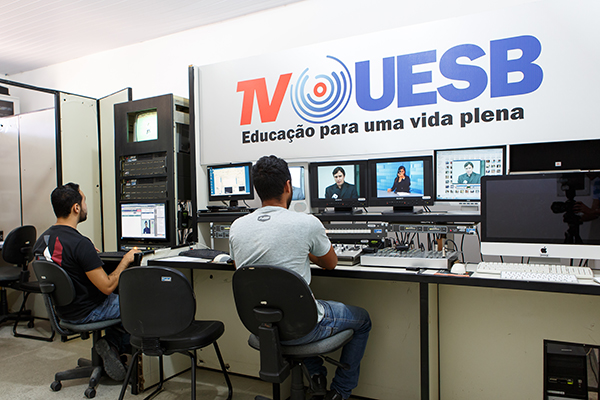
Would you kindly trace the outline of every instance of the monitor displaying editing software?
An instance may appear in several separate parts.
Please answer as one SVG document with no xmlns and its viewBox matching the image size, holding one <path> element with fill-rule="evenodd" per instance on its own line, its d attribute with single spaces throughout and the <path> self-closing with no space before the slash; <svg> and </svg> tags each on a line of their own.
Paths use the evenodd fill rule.
<svg viewBox="0 0 600 400">
<path fill-rule="evenodd" d="M 166 225 L 166 202 L 159 202 L 157 203 L 121 203 L 121 239 L 150 240 L 167 240 Z"/>
<path fill-rule="evenodd" d="M 556 258 L 600 259 L 600 219 L 581 211 L 589 207 L 597 207 L 600 201 L 600 173 L 560 173 L 487 176 L 482 179 L 482 199 L 481 208 L 482 226 L 482 237 L 481 252 L 485 255 Z"/>
<path fill-rule="evenodd" d="M 367 160 L 361 161 L 346 161 L 324 162 L 311 163 L 309 166 L 309 174 L 311 207 L 334 207 L 336 211 L 351 211 L 353 207 L 359 207 L 367 205 Z"/>
<path fill-rule="evenodd" d="M 246 200 L 254 198 L 254 193 L 251 175 L 252 162 L 243 163 L 207 166 L 209 193 L 209 201 L 230 201 L 230 207 L 237 207 L 239 200 Z"/>
<path fill-rule="evenodd" d="M 489 175 L 503 175 L 506 170 L 506 146 L 487 147 L 443 150 L 434 151 L 435 165 L 435 201 L 480 201 L 481 177 Z"/>
<path fill-rule="evenodd" d="M 414 206 L 433 205 L 433 189 L 432 156 L 422 156 L 420 157 L 402 157 L 369 160 L 369 178 L 370 186 L 368 202 L 370 206 L 393 206 L 395 212 L 412 212 Z"/>
</svg>

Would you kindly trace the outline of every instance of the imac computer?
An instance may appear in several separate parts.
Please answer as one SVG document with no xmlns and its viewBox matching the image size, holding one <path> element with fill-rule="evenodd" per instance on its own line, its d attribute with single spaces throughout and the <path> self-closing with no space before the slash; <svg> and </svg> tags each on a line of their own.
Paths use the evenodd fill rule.
<svg viewBox="0 0 600 400">
<path fill-rule="evenodd" d="M 600 173 L 561 173 L 485 176 L 482 180 L 482 235 L 481 252 L 485 255 L 554 258 L 600 259 L 600 219 L 581 213 L 582 205 L 589 207 L 598 206 L 600 191 Z"/>
<path fill-rule="evenodd" d="M 308 163 L 288 163 L 291 179 L 293 191 L 292 196 L 292 202 L 290 205 L 289 209 L 294 211 L 301 212 L 310 213 L 308 179 Z"/>
<path fill-rule="evenodd" d="M 433 205 L 433 187 L 432 156 L 421 156 L 419 157 L 401 157 L 369 160 L 369 193 L 368 202 L 370 206 L 393 206 L 393 212 L 412 213 L 415 206 Z"/>
<path fill-rule="evenodd" d="M 143 242 L 152 243 L 158 241 L 167 241 L 167 223 L 166 225 L 167 206 L 167 202 L 139 202 L 137 203 L 120 203 L 121 234 L 120 236 L 123 241 Z"/>
<path fill-rule="evenodd" d="M 322 208 L 333 207 L 335 212 L 353 212 L 354 207 L 365 207 L 367 203 L 367 160 L 362 160 L 358 161 L 349 161 L 317 162 L 309 164 L 309 180 L 311 207 Z"/>
<path fill-rule="evenodd" d="M 458 202 L 467 203 L 480 201 L 481 187 L 481 177 L 492 175 L 504 175 L 506 170 L 506 146 L 487 147 L 441 150 L 434 151 L 435 178 L 435 202 Z"/>
<path fill-rule="evenodd" d="M 209 191 L 209 201 L 229 201 L 229 205 L 232 209 L 238 207 L 239 200 L 250 200 L 254 198 L 254 191 L 251 176 L 252 162 L 245 163 L 236 163 L 221 165 L 210 165 L 207 167 Z"/>
</svg>

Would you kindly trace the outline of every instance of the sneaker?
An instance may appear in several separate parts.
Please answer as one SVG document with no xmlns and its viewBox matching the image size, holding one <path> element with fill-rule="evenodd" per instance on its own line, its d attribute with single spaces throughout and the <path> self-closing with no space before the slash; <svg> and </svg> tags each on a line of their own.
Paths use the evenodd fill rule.
<svg viewBox="0 0 600 400">
<path fill-rule="evenodd" d="M 103 361 L 105 371 L 110 378 L 116 381 L 124 381 L 126 374 L 126 370 L 117 353 L 103 337 L 96 343 L 94 347 L 97 353 L 99 354 Z"/>
<path fill-rule="evenodd" d="M 325 375 L 321 374 L 316 374 L 311 377 L 312 383 L 311 387 L 313 396 L 323 396 L 326 394 L 327 390 L 327 380 Z"/>
<path fill-rule="evenodd" d="M 325 396 L 324 400 L 344 400 L 341 394 L 334 389 L 330 389 Z"/>
</svg>

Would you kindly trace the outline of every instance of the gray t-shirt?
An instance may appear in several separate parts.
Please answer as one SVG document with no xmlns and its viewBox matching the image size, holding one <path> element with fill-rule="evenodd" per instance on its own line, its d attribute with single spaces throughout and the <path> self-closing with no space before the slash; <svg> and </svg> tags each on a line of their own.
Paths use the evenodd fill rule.
<svg viewBox="0 0 600 400">
<path fill-rule="evenodd" d="M 235 220 L 231 227 L 229 234 L 230 255 L 238 267 L 257 264 L 277 266 L 290 269 L 298 273 L 310 284 L 311 278 L 309 252 L 318 257 L 323 256 L 329 252 L 331 245 L 323 225 L 317 218 L 311 215 L 288 210 L 282 207 L 273 206 L 261 207 L 251 214 Z M 320 321 L 323 314 L 322 306 L 317 303 Z"/>
</svg>

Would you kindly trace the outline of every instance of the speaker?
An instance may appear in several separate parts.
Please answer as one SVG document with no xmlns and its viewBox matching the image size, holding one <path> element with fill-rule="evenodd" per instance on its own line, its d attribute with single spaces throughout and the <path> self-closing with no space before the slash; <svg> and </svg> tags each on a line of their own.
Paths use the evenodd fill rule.
<svg viewBox="0 0 600 400">
<path fill-rule="evenodd" d="M 531 172 L 552 171 L 575 170 L 596 170 L 600 169 L 600 140 L 582 140 L 576 141 L 537 143 L 509 145 L 509 169 L 511 173 L 518 172 Z"/>
</svg>

